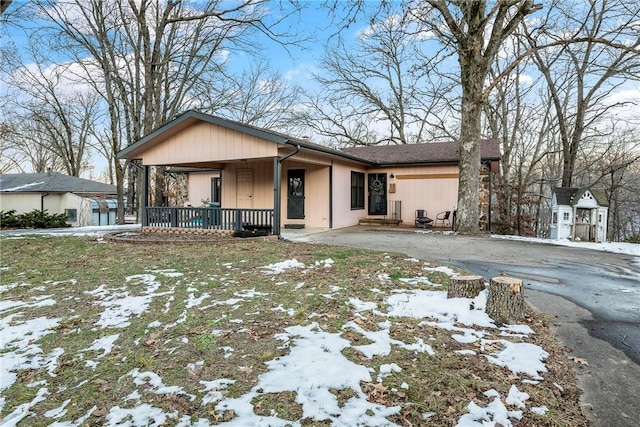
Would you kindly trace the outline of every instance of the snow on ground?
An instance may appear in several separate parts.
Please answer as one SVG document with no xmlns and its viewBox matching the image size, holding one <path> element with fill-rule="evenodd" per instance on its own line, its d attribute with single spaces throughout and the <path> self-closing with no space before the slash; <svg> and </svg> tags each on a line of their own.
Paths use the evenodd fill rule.
<svg viewBox="0 0 640 427">
<path fill-rule="evenodd" d="M 178 395 L 201 405 L 214 404 L 217 411 L 233 410 L 236 416 L 222 426 L 301 426 L 300 422 L 283 419 L 273 412 L 270 416 L 257 415 L 253 403 L 255 398 L 268 393 L 294 392 L 303 412 L 302 419 L 328 420 L 335 426 L 392 426 L 387 417 L 400 412 L 401 406 L 388 407 L 368 401 L 361 383 L 378 383 L 402 370 L 397 364 L 383 364 L 376 371 L 371 358 L 389 354 L 393 348 L 431 355 L 450 350 L 431 348 L 417 332 L 410 343 L 391 338 L 390 331 L 395 319 L 407 317 L 423 319 L 423 324 L 449 331 L 455 339 L 469 348 L 456 351 L 468 357 L 481 357 L 486 361 L 529 376 L 530 380 L 543 381 L 547 353 L 537 345 L 519 342 L 533 331 L 525 325 L 509 325 L 498 328 L 485 312 L 486 290 L 474 299 L 461 298 L 447 299 L 446 292 L 411 289 L 419 280 L 415 278 L 403 281 L 410 289 L 398 289 L 388 293 L 383 305 L 355 298 L 347 299 L 355 320 L 343 325 L 342 331 L 354 331 L 364 336 L 369 344 L 353 345 L 339 333 L 324 332 L 318 323 L 288 327 L 274 336 L 289 353 L 266 362 L 267 371 L 258 377 L 258 382 L 248 393 L 234 398 L 225 398 L 225 389 L 234 383 L 234 378 L 204 378 L 191 390 L 165 383 L 161 372 L 132 370 L 120 378 L 119 382 L 133 384 L 139 388 L 109 410 L 104 419 L 107 426 L 161 425 L 168 422 L 179 426 L 209 426 L 208 419 L 195 420 L 176 411 L 167 412 L 141 400 L 141 392 Z M 172 270 L 150 270 L 125 278 L 121 286 L 100 286 L 83 294 L 92 306 L 101 310 L 100 320 L 94 326 L 105 333 L 89 347 L 81 349 L 78 356 L 87 363 L 86 378 L 77 387 L 90 380 L 100 360 L 111 351 L 134 318 L 148 311 L 152 302 L 160 296 L 167 296 L 172 304 L 182 304 L 185 309 L 175 323 L 166 325 L 151 321 L 148 328 L 171 328 L 187 318 L 186 308 L 205 309 L 200 305 L 206 298 L 213 306 L 223 304 L 239 305 L 251 298 L 266 298 L 269 294 L 249 289 L 236 293 L 232 301 L 216 301 L 206 292 L 196 299 L 196 284 L 188 284 L 189 297 L 183 302 L 173 300 L 172 290 L 160 292 L 164 278 L 180 279 L 182 273 Z M 29 309 L 40 304 L 56 305 L 56 301 L 45 295 L 21 301 L 3 301 L 0 307 L 0 393 L 14 384 L 21 370 L 42 368 L 52 376 L 64 349 L 56 348 L 45 355 L 37 343 L 44 335 L 55 333 L 63 318 L 28 318 Z M 487 390 L 485 394 L 494 400 L 484 407 L 469 401 L 468 413 L 460 417 L 458 426 L 510 426 L 527 411 L 542 415 L 547 408 L 527 406 L 528 395 L 519 391 L 515 383 L 504 398 L 496 390 Z M 34 399 L 16 408 L 2 420 L 4 426 L 13 426 L 36 415 L 29 410 L 51 394 L 46 381 L 26 385 L 39 389 Z M 78 419 L 65 419 L 66 408 L 75 404 L 72 399 L 43 414 L 57 427 L 82 426 L 96 408 L 91 408 Z M 262 267 L 262 272 L 270 275 L 279 274 L 291 268 L 330 268 L 334 261 L 322 260 L 309 267 L 292 259 Z M 385 316 L 387 320 L 366 328 L 356 320 L 369 312 Z M 362 363 L 355 363 L 344 356 L 343 351 L 349 346 L 363 355 Z M 348 390 L 349 400 L 340 403 L 333 390 Z M 204 362 L 195 360 L 184 368 L 194 370 Z M 332 286 L 332 295 L 347 291 L 338 286 Z M 505 339 L 489 340 L 484 336 L 498 334 Z M 233 353 L 233 348 L 224 347 L 225 358 Z M 0 410 L 6 405 L 4 398 L 0 397 Z M 447 274 L 455 274 L 449 269 L 437 269 Z M 2 286 L 0 294 L 12 287 Z M 228 320 L 242 324 L 241 319 Z M 425 419 L 435 414 L 426 412 Z"/>
<path fill-rule="evenodd" d="M 523 241 L 528 242 L 554 245 L 571 247 L 587 249 L 607 252 L 627 254 L 633 256 L 640 257 L 640 244 L 636 244 L 623 242 L 605 242 L 597 243 L 591 242 L 573 241 L 566 239 L 547 239 L 527 237 L 506 235 L 493 235 L 490 237 L 499 239 Z M 640 259 L 638 261 L 640 264 Z"/>
</svg>

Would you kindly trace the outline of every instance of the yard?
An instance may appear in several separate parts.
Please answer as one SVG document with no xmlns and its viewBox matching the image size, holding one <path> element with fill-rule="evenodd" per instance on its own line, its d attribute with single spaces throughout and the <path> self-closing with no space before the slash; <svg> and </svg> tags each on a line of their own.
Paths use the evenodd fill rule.
<svg viewBox="0 0 640 427">
<path fill-rule="evenodd" d="M 400 255 L 300 243 L 240 239 L 183 244 L 140 244 L 107 242 L 86 237 L 42 237 L 2 238 L 0 269 L 0 401 L 2 425 L 109 426 L 232 426 L 380 426 L 453 425 L 586 426 L 578 405 L 579 394 L 568 358 L 548 330 L 548 320 L 532 311 L 522 324 L 498 327 L 484 314 L 485 293 L 474 299 L 446 299 L 446 287 L 454 270 Z"/>
</svg>

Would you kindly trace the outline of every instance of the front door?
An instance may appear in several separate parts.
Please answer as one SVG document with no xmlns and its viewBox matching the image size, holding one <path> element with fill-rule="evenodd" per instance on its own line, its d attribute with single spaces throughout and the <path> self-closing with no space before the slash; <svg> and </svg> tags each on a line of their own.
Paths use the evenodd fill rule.
<svg viewBox="0 0 640 427">
<path fill-rule="evenodd" d="M 249 209 L 253 208 L 253 169 L 242 169 L 236 171 L 237 198 L 236 198 L 237 208 L 244 208 Z"/>
<path fill-rule="evenodd" d="M 287 203 L 287 219 L 304 219 L 304 203 L 305 199 L 304 194 L 305 189 L 304 184 L 305 170 L 288 170 Z"/>
<path fill-rule="evenodd" d="M 387 173 L 379 173 L 377 174 L 368 174 L 368 181 L 369 194 L 368 201 L 368 215 L 387 215 L 387 200 L 386 193 Z"/>
</svg>

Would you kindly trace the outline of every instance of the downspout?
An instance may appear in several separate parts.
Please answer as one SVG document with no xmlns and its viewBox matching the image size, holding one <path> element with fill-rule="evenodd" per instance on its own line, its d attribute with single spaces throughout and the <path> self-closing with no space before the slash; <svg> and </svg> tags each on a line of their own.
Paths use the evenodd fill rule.
<svg viewBox="0 0 640 427">
<path fill-rule="evenodd" d="M 41 212 L 44 212 L 44 198 L 50 195 L 50 193 L 48 192 L 44 194 L 41 194 Z"/>
<path fill-rule="evenodd" d="M 491 235 L 492 231 L 492 165 L 490 160 L 487 164 L 488 170 L 489 187 L 488 192 L 489 190 L 488 212 L 488 230 Z"/>
<path fill-rule="evenodd" d="M 274 157 L 274 207 L 273 230 L 273 234 L 277 236 L 279 240 L 282 239 L 280 231 L 281 229 L 281 166 L 282 162 L 297 154 L 300 150 L 300 146 L 296 145 L 295 151 L 282 157 Z"/>
<path fill-rule="evenodd" d="M 332 159 L 331 164 L 329 167 L 329 228 L 333 230 L 333 161 Z"/>
</svg>

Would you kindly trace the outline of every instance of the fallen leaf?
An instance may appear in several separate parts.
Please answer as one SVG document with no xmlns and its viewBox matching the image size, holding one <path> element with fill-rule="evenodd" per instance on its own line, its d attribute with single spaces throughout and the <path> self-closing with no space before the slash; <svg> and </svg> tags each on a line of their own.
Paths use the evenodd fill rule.
<svg viewBox="0 0 640 427">
<path fill-rule="evenodd" d="M 91 415 L 95 417 L 105 417 L 108 413 L 107 409 L 104 407 L 103 407 L 93 411 Z"/>
<path fill-rule="evenodd" d="M 589 364 L 586 359 L 573 356 L 569 358 L 576 363 L 583 365 L 589 365 Z"/>
</svg>

